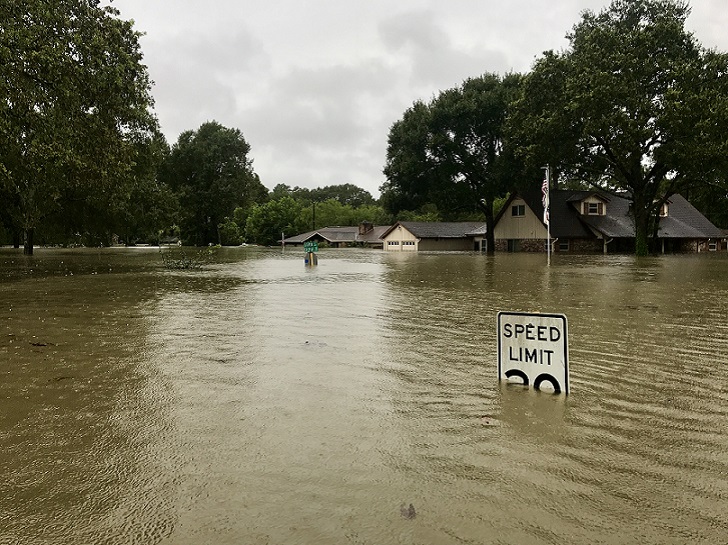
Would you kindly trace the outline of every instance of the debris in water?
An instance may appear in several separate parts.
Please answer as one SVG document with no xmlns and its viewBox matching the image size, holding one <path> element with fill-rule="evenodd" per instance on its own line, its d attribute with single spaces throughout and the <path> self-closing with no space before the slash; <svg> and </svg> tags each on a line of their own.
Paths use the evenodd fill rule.
<svg viewBox="0 0 728 545">
<path fill-rule="evenodd" d="M 407 519 L 414 519 L 416 516 L 416 511 L 414 506 L 411 502 L 408 507 L 406 504 L 402 503 L 400 507 L 400 512 L 403 517 Z"/>
</svg>

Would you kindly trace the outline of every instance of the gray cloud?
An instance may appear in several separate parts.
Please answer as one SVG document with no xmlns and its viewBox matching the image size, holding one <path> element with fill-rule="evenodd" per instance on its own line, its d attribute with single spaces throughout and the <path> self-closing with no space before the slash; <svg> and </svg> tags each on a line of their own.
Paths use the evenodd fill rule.
<svg viewBox="0 0 728 545">
<path fill-rule="evenodd" d="M 195 128 L 212 118 L 227 126 L 239 128 L 251 145 L 255 169 L 269 188 L 278 183 L 311 187 L 336 183 L 355 183 L 375 194 L 382 182 L 388 129 L 414 100 L 431 98 L 443 89 L 457 86 L 466 78 L 489 72 L 527 71 L 544 50 L 565 48 L 565 35 L 578 20 L 583 9 L 600 10 L 609 0 L 458 0 L 446 3 L 434 0 L 367 1 L 313 0 L 298 3 L 291 0 L 218 0 L 206 3 L 195 0 L 112 0 L 124 18 L 136 20 L 136 28 L 147 33 L 141 42 L 155 87 L 156 110 L 167 139 L 174 142 L 182 131 Z M 695 0 L 688 26 L 705 46 L 728 50 L 728 15 L 723 0 Z"/>
</svg>

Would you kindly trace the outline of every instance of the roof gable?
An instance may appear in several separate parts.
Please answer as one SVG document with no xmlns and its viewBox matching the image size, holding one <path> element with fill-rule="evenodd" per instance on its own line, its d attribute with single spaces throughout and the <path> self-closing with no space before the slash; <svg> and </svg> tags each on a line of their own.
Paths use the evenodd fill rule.
<svg viewBox="0 0 728 545">
<path fill-rule="evenodd" d="M 633 238 L 635 234 L 634 221 L 630 211 L 631 201 L 626 193 L 608 195 L 600 191 L 588 190 L 551 190 L 549 195 L 550 203 L 550 230 L 553 238 L 574 238 L 593 237 L 595 232 L 609 238 Z M 681 195 L 675 194 L 669 198 L 668 216 L 659 218 L 658 238 L 717 238 L 721 236 L 719 230 Z M 578 204 L 591 197 L 596 197 L 609 205 L 605 207 L 606 215 L 581 215 Z M 539 218 L 543 218 L 543 207 L 540 191 L 523 193 L 519 195 Z M 501 218 L 506 208 L 516 195 L 508 200 L 499 214 L 497 220 Z"/>
<path fill-rule="evenodd" d="M 674 194 L 669 198 L 668 215 L 660 218 L 658 236 L 666 238 L 720 238 L 722 234 L 721 230 L 716 227 L 691 204 L 685 198 L 678 194 Z"/>
<path fill-rule="evenodd" d="M 485 222 L 423 222 L 401 221 L 395 224 L 384 233 L 381 238 L 385 238 L 399 226 L 404 228 L 417 238 L 465 238 L 471 236 L 479 236 L 485 234 Z"/>
<path fill-rule="evenodd" d="M 605 203 L 610 202 L 610 198 L 604 194 L 594 191 L 579 191 L 573 193 L 567 200 L 567 202 L 582 202 L 586 200 L 591 198 L 595 198 Z"/>
</svg>

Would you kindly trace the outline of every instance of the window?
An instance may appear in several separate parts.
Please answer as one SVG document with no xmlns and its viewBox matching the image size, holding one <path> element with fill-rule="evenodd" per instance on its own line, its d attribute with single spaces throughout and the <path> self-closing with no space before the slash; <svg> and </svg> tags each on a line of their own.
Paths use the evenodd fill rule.
<svg viewBox="0 0 728 545">
<path fill-rule="evenodd" d="M 660 217 L 667 217 L 668 215 L 668 207 L 667 203 L 663 203 L 660 207 L 660 214 L 659 212 Z"/>
<path fill-rule="evenodd" d="M 558 246 L 558 248 L 559 252 L 568 252 L 570 248 L 570 245 L 568 240 L 564 240 L 566 241 L 559 241 Z"/>
<path fill-rule="evenodd" d="M 708 247 L 709 251 L 717 251 L 718 247 L 717 246 L 717 242 L 713 241 L 711 241 L 708 243 Z"/>
<path fill-rule="evenodd" d="M 599 202 L 583 202 L 583 215 L 604 215 L 604 210 L 603 203 Z"/>
<path fill-rule="evenodd" d="M 404 241 L 401 243 L 405 246 L 414 246 L 415 244 L 415 242 L 413 241 Z"/>
<path fill-rule="evenodd" d="M 388 245 L 391 246 L 397 246 L 399 245 L 399 241 L 388 241 Z"/>
<path fill-rule="evenodd" d="M 520 204 L 518 205 L 513 205 L 512 208 L 512 216 L 515 217 L 521 217 L 525 216 L 525 206 L 524 204 Z"/>
</svg>

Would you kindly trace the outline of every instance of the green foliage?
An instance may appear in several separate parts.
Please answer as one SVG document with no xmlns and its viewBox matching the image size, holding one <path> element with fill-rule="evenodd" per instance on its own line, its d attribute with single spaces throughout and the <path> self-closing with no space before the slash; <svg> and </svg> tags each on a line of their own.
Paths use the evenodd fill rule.
<svg viewBox="0 0 728 545">
<path fill-rule="evenodd" d="M 278 244 L 282 232 L 289 236 L 299 233 L 314 230 L 314 214 L 316 228 L 328 226 L 353 226 L 367 220 L 378 225 L 385 225 L 391 223 L 391 215 L 374 203 L 369 193 L 349 184 L 312 189 L 292 188 L 284 184 L 278 184 L 270 194 L 268 200 L 263 200 L 247 208 L 239 207 L 218 226 L 222 244 L 240 244 L 240 236 L 248 242 L 266 245 Z M 321 195 L 332 194 L 337 196 L 318 201 Z"/>
<path fill-rule="evenodd" d="M 727 182 L 712 184 L 703 184 L 693 189 L 688 194 L 683 196 L 689 197 L 690 202 L 699 210 L 716 226 L 723 229 L 728 229 L 728 184 Z"/>
<path fill-rule="evenodd" d="M 343 205 L 347 205 L 356 208 L 366 205 L 373 205 L 375 201 L 371 194 L 367 191 L 352 184 L 343 184 L 339 185 L 334 185 L 313 189 L 308 192 L 308 198 L 313 201 L 323 202 L 329 200 L 335 200 Z"/>
<path fill-rule="evenodd" d="M 311 189 L 303 188 L 297 186 L 291 187 L 285 184 L 277 184 L 268 197 L 272 200 L 277 200 L 283 197 L 289 196 L 300 202 L 304 202 L 311 201 Z"/>
<path fill-rule="evenodd" d="M 434 161 L 430 161 L 428 154 L 430 139 L 431 114 L 429 106 L 421 101 L 417 101 L 403 113 L 403 117 L 392 125 L 389 132 L 386 164 L 383 171 L 387 180 L 380 189 L 382 193 L 381 201 L 386 210 L 395 215 L 402 210 L 413 210 L 431 201 L 430 188 L 436 184 L 437 180 Z"/>
<path fill-rule="evenodd" d="M 131 169 L 136 152 L 134 143 L 152 135 L 157 123 L 151 113 L 150 82 L 139 45 L 139 34 L 133 30 L 132 22 L 119 19 L 117 10 L 93 0 L 63 0 L 56 2 L 31 0 L 23 2 L 3 2 L 0 6 L 0 114 L 0 193 L 7 207 L 2 221 L 26 232 L 26 253 L 32 253 L 33 233 L 51 215 L 65 212 L 69 199 L 81 199 L 113 190 Z"/>
<path fill-rule="evenodd" d="M 384 208 L 376 204 L 366 204 L 353 208 L 351 218 L 351 225 L 358 225 L 363 222 L 370 222 L 375 225 L 388 225 L 392 223 L 393 219 L 392 215 L 385 211 Z"/>
<path fill-rule="evenodd" d="M 397 221 L 406 221 L 429 222 L 437 222 L 444 221 L 436 206 L 433 204 L 428 204 L 421 207 L 416 211 L 410 211 L 406 210 L 400 211 L 396 217 Z"/>
<path fill-rule="evenodd" d="M 342 226 L 353 225 L 353 207 L 349 205 L 343 204 L 337 200 L 333 199 L 329 199 L 315 204 L 316 218 L 315 228 L 326 226 Z M 313 206 L 310 208 L 313 210 Z"/>
<path fill-rule="evenodd" d="M 494 214 L 497 216 L 500 212 L 510 195 L 511 194 L 507 194 L 502 197 L 496 198 L 494 202 Z"/>
<path fill-rule="evenodd" d="M 243 241 L 243 233 L 237 222 L 229 218 L 225 218 L 225 221 L 218 225 L 218 229 L 221 243 L 224 246 L 233 246 L 240 245 Z"/>
<path fill-rule="evenodd" d="M 471 215 L 478 209 L 488 225 L 488 249 L 494 248 L 493 231 L 494 220 L 493 205 L 495 200 L 516 184 L 521 174 L 521 169 L 507 145 L 505 123 L 510 104 L 517 95 L 522 77 L 513 73 L 502 78 L 494 74 L 486 74 L 478 78 L 469 78 L 459 87 L 443 91 L 428 104 L 416 102 L 390 130 L 386 165 L 384 169 L 387 181 L 382 188 L 382 203 L 388 211 L 400 217 L 402 209 L 415 210 L 428 203 L 436 203 L 441 215 L 449 220 Z"/>
<path fill-rule="evenodd" d="M 253 206 L 247 219 L 245 230 L 245 237 L 248 242 L 264 245 L 275 245 L 281 238 L 281 233 L 289 235 L 306 231 L 306 226 L 299 224 L 301 205 L 288 195 L 278 199 L 274 199 L 262 204 L 258 204 Z"/>
<path fill-rule="evenodd" d="M 285 196 L 289 196 L 302 203 L 313 202 L 322 202 L 330 200 L 334 200 L 343 205 L 349 205 L 355 208 L 367 205 L 371 205 L 375 204 L 375 200 L 369 192 L 353 184 L 344 184 L 327 186 L 311 189 L 296 187 L 291 188 L 290 186 L 283 184 L 278 184 L 274 188 L 270 196 L 271 199 L 278 199 Z"/>
<path fill-rule="evenodd" d="M 378 225 L 385 225 L 391 223 L 392 216 L 385 211 L 382 207 L 374 204 L 368 205 L 353 206 L 348 204 L 342 204 L 339 200 L 329 199 L 322 202 L 314 202 L 307 206 L 302 207 L 297 224 L 305 226 L 306 231 L 329 226 L 353 226 L 365 221 Z"/>
<path fill-rule="evenodd" d="M 199 245 L 222 242 L 218 226 L 232 216 L 237 206 L 247 210 L 254 204 L 267 198 L 267 192 L 252 169 L 252 162 L 249 158 L 250 147 L 239 130 L 227 128 L 214 121 L 205 123 L 196 131 L 187 131 L 181 134 L 161 172 L 161 180 L 172 188 L 179 201 L 180 210 L 178 221 L 184 241 Z"/>
<path fill-rule="evenodd" d="M 159 133 L 151 138 L 137 144 L 138 151 L 135 165 L 130 173 L 132 190 L 128 194 L 128 198 L 119 200 L 114 223 L 115 231 L 126 244 L 134 244 L 138 242 L 158 242 L 156 234 L 161 229 L 172 225 L 178 212 L 179 202 L 169 186 L 158 177 L 159 170 L 169 156 L 170 150 L 166 139 Z"/>
<path fill-rule="evenodd" d="M 685 190 L 701 179 L 714 180 L 726 171 L 728 112 L 728 58 L 723 54 L 704 50 L 684 27 L 690 9 L 685 2 L 662 0 L 614 0 L 608 8 L 597 14 L 587 10 L 569 36 L 570 48 L 562 53 L 547 52 L 525 81 L 523 96 L 516 106 L 511 122 L 516 138 L 525 144 L 523 157 L 531 163 L 551 163 L 558 175 L 576 178 L 607 189 L 628 191 L 631 197 L 637 237 L 637 254 L 647 253 L 648 238 L 656 232 L 659 207 L 671 193 Z"/>
</svg>

